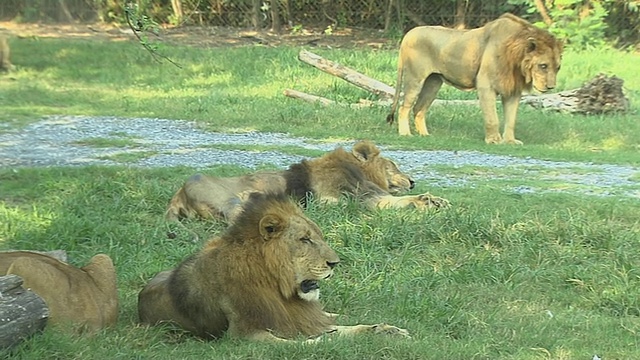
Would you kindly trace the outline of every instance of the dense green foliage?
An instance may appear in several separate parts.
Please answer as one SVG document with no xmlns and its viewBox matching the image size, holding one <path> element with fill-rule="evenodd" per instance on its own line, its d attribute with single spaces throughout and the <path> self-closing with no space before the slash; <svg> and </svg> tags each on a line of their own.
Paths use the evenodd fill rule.
<svg viewBox="0 0 640 360">
<path fill-rule="evenodd" d="M 539 26 L 546 27 L 559 38 L 567 40 L 568 45 L 576 49 L 582 49 L 600 47 L 612 41 L 618 45 L 626 46 L 640 41 L 640 8 L 637 1 L 605 0 L 592 1 L 574 0 L 562 0 L 547 2 L 544 9 L 540 9 L 536 4 L 543 3 L 532 0 L 509 0 L 509 3 L 516 5 L 526 5 L 529 13 L 535 13 L 539 15 L 541 11 L 547 11 L 549 18 L 546 23 L 542 20 L 538 21 Z"/>
</svg>

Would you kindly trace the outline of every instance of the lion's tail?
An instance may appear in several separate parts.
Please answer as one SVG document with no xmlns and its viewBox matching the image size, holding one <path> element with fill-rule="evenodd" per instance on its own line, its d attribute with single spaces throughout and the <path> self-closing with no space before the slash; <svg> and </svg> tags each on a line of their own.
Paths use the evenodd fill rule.
<svg viewBox="0 0 640 360">
<path fill-rule="evenodd" d="M 386 120 L 389 125 L 393 124 L 394 120 L 394 116 L 397 109 L 398 102 L 401 89 L 403 73 L 404 68 L 402 58 L 402 47 L 401 45 L 400 54 L 398 58 L 397 77 L 395 91 L 392 104 L 390 113 L 387 116 Z"/>
</svg>

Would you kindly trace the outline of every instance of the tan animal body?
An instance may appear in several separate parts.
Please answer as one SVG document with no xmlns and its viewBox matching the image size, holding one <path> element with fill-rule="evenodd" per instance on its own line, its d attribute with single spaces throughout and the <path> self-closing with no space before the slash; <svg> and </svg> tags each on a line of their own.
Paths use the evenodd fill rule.
<svg viewBox="0 0 640 360">
<path fill-rule="evenodd" d="M 157 274 L 139 294 L 138 307 L 140 322 L 153 325 L 164 322 L 172 322 L 200 337 L 208 339 L 217 338 L 228 332 L 231 337 L 255 340 L 273 340 L 278 341 L 300 337 L 316 337 L 326 333 L 353 334 L 366 332 L 408 335 L 406 330 L 385 324 L 345 326 L 334 326 L 334 316 L 324 311 L 319 301 L 319 283 L 331 275 L 340 258 L 325 242 L 318 226 L 304 215 L 300 207 L 284 194 L 252 193 L 236 220 L 223 233 L 204 246 L 202 250 L 183 261 L 177 268 Z"/>
<path fill-rule="evenodd" d="M 401 43 L 398 64 L 398 73 L 395 96 L 387 121 L 392 124 L 401 92 L 404 88 L 404 98 L 398 114 L 398 130 L 400 135 L 411 135 L 409 116 L 413 107 L 415 128 L 420 135 L 429 135 L 425 120 L 426 114 L 443 82 L 463 90 L 477 90 L 485 125 L 485 143 L 522 144 L 515 136 L 515 125 L 518 106 L 523 91 L 535 90 L 545 92 L 555 87 L 557 74 L 560 68 L 562 44 L 547 31 L 535 27 L 526 21 L 511 14 L 506 14 L 480 28 L 468 30 L 458 30 L 435 26 L 416 27 L 406 34 Z M 499 121 L 496 109 L 497 94 L 501 96 L 505 119 L 503 136 L 499 131 Z"/>
<path fill-rule="evenodd" d="M 6 38 L 5 37 L 0 35 L 0 71 L 9 71 L 13 70 L 14 66 L 11 64 L 10 59 L 10 48 Z"/>
<path fill-rule="evenodd" d="M 245 176 L 223 178 L 197 174 L 188 179 L 172 198 L 166 212 L 166 217 L 169 221 L 198 215 L 204 218 L 222 218 L 230 222 L 237 216 L 250 192 L 285 192 L 303 203 L 309 195 L 323 201 L 336 202 L 344 195 L 354 196 L 370 208 L 397 208 L 412 207 L 420 209 L 436 208 L 449 206 L 447 200 L 428 194 L 400 196 L 393 195 L 414 188 L 414 182 L 409 176 L 401 172 L 394 162 L 382 156 L 379 149 L 370 141 L 362 141 L 354 144 L 351 153 L 339 148 L 320 157 L 292 165 L 288 170 L 259 172 Z"/>
<path fill-rule="evenodd" d="M 118 314 L 118 296 L 116 284 L 116 274 L 111 258 L 104 254 L 95 255 L 85 267 L 78 268 L 43 254 L 27 251 L 0 252 L 0 273 L 20 276 L 23 280 L 23 287 L 30 289 L 44 300 L 50 311 L 49 324 L 68 326 L 84 331 L 93 332 L 116 323 Z"/>
</svg>

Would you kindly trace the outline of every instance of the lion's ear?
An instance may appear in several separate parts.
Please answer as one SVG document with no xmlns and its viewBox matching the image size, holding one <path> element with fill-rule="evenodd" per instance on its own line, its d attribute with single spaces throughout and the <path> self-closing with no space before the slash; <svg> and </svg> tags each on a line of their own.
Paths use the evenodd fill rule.
<svg viewBox="0 0 640 360">
<path fill-rule="evenodd" d="M 365 162 L 376 156 L 380 154 L 380 150 L 370 141 L 362 141 L 355 144 L 352 149 L 352 154 L 360 161 Z"/>
<path fill-rule="evenodd" d="M 271 240 L 272 238 L 276 237 L 284 230 L 285 224 L 285 220 L 279 216 L 274 214 L 267 214 L 260 220 L 259 225 L 259 230 L 262 237 L 265 241 Z"/>
<path fill-rule="evenodd" d="M 537 46 L 536 39 L 532 37 L 529 37 L 527 40 L 527 52 L 531 52 L 535 50 Z"/>
</svg>

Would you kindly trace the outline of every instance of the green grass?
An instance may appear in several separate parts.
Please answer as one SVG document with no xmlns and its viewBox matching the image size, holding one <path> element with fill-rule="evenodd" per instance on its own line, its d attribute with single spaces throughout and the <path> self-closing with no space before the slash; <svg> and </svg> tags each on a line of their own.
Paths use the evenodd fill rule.
<svg viewBox="0 0 640 360">
<path fill-rule="evenodd" d="M 209 144 L 201 147 L 206 148 L 213 148 L 221 150 L 233 150 L 254 152 L 277 151 L 285 154 L 302 156 L 309 157 L 318 157 L 325 153 L 322 150 L 308 149 L 296 146 L 285 146 L 263 145 L 255 145 L 233 144 Z"/>
<path fill-rule="evenodd" d="M 635 69 L 640 68 L 640 57 L 636 54 L 613 51 L 566 52 L 558 80 L 559 90 L 574 88 L 601 72 L 617 75 L 625 80 L 625 88 L 632 105 L 632 112 L 624 115 L 594 116 L 567 115 L 521 107 L 516 134 L 526 145 L 521 147 L 485 145 L 482 120 L 479 108 L 467 106 L 433 107 L 427 122 L 433 137 L 397 137 L 397 129 L 385 123 L 387 108 L 353 109 L 338 107 L 323 107 L 287 98 L 281 92 L 287 87 L 341 101 L 355 102 L 360 98 L 371 98 L 370 94 L 296 60 L 299 48 L 287 47 L 276 48 L 264 47 L 215 48 L 162 47 L 162 52 L 182 65 L 182 70 L 166 62 L 158 64 L 139 44 L 132 42 L 68 41 L 53 39 L 15 39 L 11 41 L 13 61 L 20 69 L 10 77 L 0 77 L 0 120 L 18 126 L 38 120 L 42 115 L 59 114 L 136 116 L 197 120 L 204 129 L 220 131 L 254 130 L 283 132 L 319 139 L 367 138 L 404 148 L 443 149 L 474 149 L 492 153 L 542 157 L 551 159 L 640 164 L 637 154 L 640 147 L 640 124 L 637 120 L 640 101 L 640 77 Z M 395 83 L 397 51 L 364 49 L 313 49 L 319 54 L 391 84 Z M 438 96 L 448 99 L 466 99 L 476 97 L 473 92 L 467 93 L 445 86 Z"/>
<path fill-rule="evenodd" d="M 108 138 L 96 137 L 86 138 L 87 139 L 78 140 L 73 142 L 74 144 L 97 148 L 126 147 L 136 147 L 140 145 L 133 140 L 126 138 Z"/>
<path fill-rule="evenodd" d="M 136 325 L 136 295 L 155 272 L 174 266 L 199 246 L 185 230 L 163 223 L 162 214 L 170 195 L 191 171 L 185 168 L 145 170 L 111 167 L 0 170 L 0 193 L 5 194 L 0 202 L 0 241 L 3 248 L 40 249 L 67 249 L 72 263 L 80 266 L 98 251 L 111 255 L 117 267 L 121 303 L 119 325 L 93 338 L 74 337 L 49 330 L 17 347 L 14 358 L 202 358 L 371 358 L 410 359 L 435 358 L 540 359 L 547 350 L 553 358 L 590 358 L 595 354 L 608 358 L 634 358 L 640 355 L 636 332 L 640 330 L 640 256 L 637 251 L 640 229 L 637 218 L 640 202 L 624 197 L 598 198 L 560 194 L 516 194 L 493 187 L 428 189 L 453 201 L 453 208 L 437 213 L 418 213 L 411 211 L 366 211 L 356 204 L 312 205 L 307 214 L 323 228 L 328 242 L 337 250 L 343 261 L 334 278 L 324 284 L 322 297 L 328 309 L 343 314 L 342 324 L 385 322 L 411 329 L 413 340 L 373 337 L 351 340 L 343 339 L 307 347 L 299 345 L 259 345 L 225 339 L 211 344 L 159 328 L 148 328 Z M 204 238 L 222 228 L 221 224 L 194 221 L 187 224 Z M 245 171 L 228 167 L 211 169 L 215 173 L 229 175 Z M 168 239 L 168 230 L 177 233 L 176 239 Z M 421 184 L 417 191 L 426 191 L 428 184 Z"/>
<path fill-rule="evenodd" d="M 114 161 L 120 163 L 134 163 L 140 160 L 151 157 L 159 153 L 155 151 L 128 151 L 126 152 L 116 153 L 114 154 L 102 156 L 97 157 L 98 159 Z"/>
<path fill-rule="evenodd" d="M 118 325 L 91 338 L 66 334 L 50 328 L 4 356 L 16 359 L 254 359 L 591 359 L 596 354 L 604 359 L 640 359 L 640 252 L 640 200 L 617 195 L 604 197 L 552 191 L 561 184 L 544 179 L 544 168 L 536 176 L 519 179 L 515 169 L 435 168 L 456 177 L 473 177 L 475 186 L 441 188 L 422 182 L 414 192 L 428 191 L 449 199 L 454 206 L 438 213 L 417 213 L 413 211 L 368 211 L 350 202 L 333 205 L 312 204 L 306 214 L 323 228 L 327 240 L 343 259 L 334 277 L 323 285 L 322 298 L 328 310 L 343 314 L 340 324 L 387 322 L 411 330 L 412 340 L 369 336 L 325 342 L 311 346 L 299 344 L 256 344 L 228 339 L 208 343 L 162 328 L 149 328 L 136 324 L 136 295 L 156 272 L 172 267 L 200 246 L 185 229 L 165 223 L 162 216 L 170 196 L 194 170 L 189 168 L 150 169 L 96 167 L 0 169 L 0 249 L 67 250 L 72 264 L 80 266 L 99 251 L 109 254 L 116 264 L 121 305 Z M 638 119 L 640 88 L 638 55 L 603 51 L 565 54 L 559 80 L 560 90 L 576 87 L 601 71 L 623 77 L 633 108 L 630 114 L 588 117 L 549 113 L 527 108 L 520 109 L 517 131 L 525 146 L 485 146 L 480 110 L 467 107 L 436 107 L 430 115 L 431 138 L 401 138 L 383 122 L 387 109 L 324 108 L 283 97 L 282 89 L 292 88 L 352 103 L 368 94 L 296 61 L 297 48 L 164 48 L 164 52 L 182 65 L 182 69 L 154 61 L 138 44 L 122 42 L 70 41 L 50 39 L 12 39 L 12 60 L 20 69 L 9 76 L 0 76 L 0 121 L 14 130 L 38 120 L 41 116 L 59 114 L 135 116 L 196 120 L 203 129 L 221 131 L 278 131 L 322 141 L 368 138 L 393 148 L 469 150 L 558 160 L 640 164 L 640 123 Z M 395 78 L 396 51 L 320 49 L 316 52 L 391 84 Z M 115 132 L 106 138 L 84 140 L 87 146 L 134 147 L 137 140 Z M 194 221 L 185 224 L 203 238 L 222 230 L 223 224 Z M 248 172 L 240 166 L 219 166 L 206 171 L 223 177 Z M 441 98 L 460 99 L 475 96 L 444 87 Z M 152 154 L 142 151 L 111 158 L 125 163 Z M 294 147 L 282 147 L 283 152 L 312 156 L 319 154 Z M 513 193 L 514 186 L 528 186 L 550 191 Z M 274 149 L 268 145 L 237 149 L 261 151 Z"/>
</svg>

